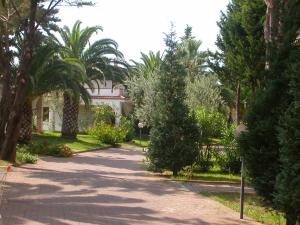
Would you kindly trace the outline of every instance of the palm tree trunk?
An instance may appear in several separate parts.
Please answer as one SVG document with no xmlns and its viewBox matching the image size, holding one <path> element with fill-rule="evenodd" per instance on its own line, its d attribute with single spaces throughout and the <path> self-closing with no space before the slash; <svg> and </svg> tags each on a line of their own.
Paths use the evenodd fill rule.
<svg viewBox="0 0 300 225">
<path fill-rule="evenodd" d="M 79 104 L 79 100 L 77 100 L 73 98 L 67 93 L 65 91 L 64 96 L 63 114 L 62 131 L 62 137 L 71 139 L 75 139 L 78 133 L 78 124 Z"/>
<path fill-rule="evenodd" d="M 42 133 L 43 132 L 43 128 L 42 113 L 43 100 L 43 96 L 39 96 L 36 105 L 36 129 L 38 133 Z"/>
<path fill-rule="evenodd" d="M 30 98 L 28 98 L 25 103 L 22 110 L 22 117 L 21 124 L 18 141 L 26 143 L 30 142 L 32 135 L 32 119 L 33 115 L 32 110 L 32 102 Z"/>
</svg>

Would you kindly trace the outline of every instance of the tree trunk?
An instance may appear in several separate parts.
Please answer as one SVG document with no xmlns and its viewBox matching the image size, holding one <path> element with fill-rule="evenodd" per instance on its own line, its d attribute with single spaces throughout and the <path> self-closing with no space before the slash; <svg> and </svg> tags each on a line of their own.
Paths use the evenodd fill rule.
<svg viewBox="0 0 300 225">
<path fill-rule="evenodd" d="M 240 123 L 241 118 L 240 117 L 240 94 L 241 90 L 240 83 L 239 80 L 237 84 L 236 100 L 236 122 L 238 126 Z"/>
<path fill-rule="evenodd" d="M 10 88 L 10 74 L 8 74 L 4 75 L 5 78 L 3 82 L 3 87 L 1 99 L 0 104 L 0 150 L 5 138 L 6 128 L 9 117 L 10 107 L 12 104 L 12 96 Z"/>
<path fill-rule="evenodd" d="M 2 72 L 3 77 L 2 82 L 2 90 L 0 104 L 0 151 L 5 138 L 6 128 L 9 117 L 10 108 L 12 104 L 12 94 L 11 85 L 12 81 L 11 66 L 11 59 L 12 61 L 9 45 L 9 36 L 7 32 L 4 36 L 3 34 L 3 39 L 1 39 L 2 43 L 0 43 L 0 69 Z M 6 28 L 6 33 L 7 31 L 7 26 Z"/>
<path fill-rule="evenodd" d="M 16 154 L 16 147 L 19 135 L 20 124 L 21 118 L 21 111 L 23 106 L 24 106 L 27 94 L 27 90 L 29 77 L 28 73 L 31 63 L 32 59 L 32 55 L 34 44 L 34 39 L 36 31 L 35 27 L 37 6 L 38 6 L 38 0 L 31 0 L 29 21 L 28 26 L 24 33 L 25 38 L 20 59 L 20 64 L 17 72 L 16 79 L 16 88 L 14 97 L 12 101 L 12 105 L 10 109 L 3 142 L 1 148 L 1 159 L 10 161 L 11 162 L 15 162 Z"/>
<path fill-rule="evenodd" d="M 173 165 L 172 172 L 173 172 L 173 176 L 178 176 L 178 170 L 177 166 Z"/>
<path fill-rule="evenodd" d="M 297 223 L 297 213 L 286 213 L 286 225 L 296 225 Z"/>
<path fill-rule="evenodd" d="M 28 143 L 31 141 L 32 133 L 32 119 L 33 115 L 32 110 L 32 103 L 31 99 L 28 98 L 25 103 L 22 110 L 22 117 L 20 129 L 19 135 L 19 139 L 17 139 L 21 142 Z"/>
<path fill-rule="evenodd" d="M 38 133 L 42 133 L 43 132 L 43 128 L 42 113 L 43 115 L 42 111 L 43 109 L 42 110 L 43 102 L 43 96 L 39 96 L 36 105 L 36 128 Z"/>
<path fill-rule="evenodd" d="M 63 114 L 62 131 L 62 137 L 71 139 L 75 139 L 78 133 L 78 124 L 79 104 L 79 100 L 77 100 L 73 98 L 67 93 L 65 91 L 64 96 Z"/>
</svg>

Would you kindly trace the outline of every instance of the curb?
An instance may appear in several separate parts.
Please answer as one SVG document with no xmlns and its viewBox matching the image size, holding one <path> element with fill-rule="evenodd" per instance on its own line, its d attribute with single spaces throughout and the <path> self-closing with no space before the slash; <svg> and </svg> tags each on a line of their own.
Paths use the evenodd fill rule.
<svg viewBox="0 0 300 225">
<path fill-rule="evenodd" d="M 93 152 L 101 150 L 105 150 L 110 148 L 114 148 L 114 146 L 111 145 L 107 146 L 98 148 L 85 150 L 77 152 L 73 152 L 73 155 L 77 155 L 82 153 Z"/>
</svg>

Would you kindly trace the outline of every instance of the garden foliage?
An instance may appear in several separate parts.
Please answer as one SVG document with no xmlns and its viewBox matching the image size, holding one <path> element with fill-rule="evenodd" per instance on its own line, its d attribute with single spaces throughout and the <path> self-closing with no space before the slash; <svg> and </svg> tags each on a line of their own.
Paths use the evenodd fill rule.
<svg viewBox="0 0 300 225">
<path fill-rule="evenodd" d="M 117 145 L 115 144 L 120 143 L 124 141 L 129 141 L 133 138 L 134 134 L 134 123 L 132 119 L 124 117 L 121 117 L 120 123 L 118 127 L 115 124 L 115 115 L 111 107 L 104 105 L 97 107 L 96 112 L 96 117 L 94 123 L 92 127 L 87 129 L 87 132 L 91 135 L 96 136 L 99 140 L 100 141 L 106 144 Z"/>
<path fill-rule="evenodd" d="M 219 167 L 221 171 L 221 172 L 232 173 L 230 174 L 235 174 L 239 173 L 241 168 L 241 164 L 240 155 L 237 143 L 235 132 L 236 126 L 235 124 L 231 124 L 229 127 L 225 126 L 222 129 L 221 142 L 220 144 L 225 148 L 221 151 L 216 151 L 215 157 L 216 159 L 216 163 Z"/>
<path fill-rule="evenodd" d="M 192 109 L 198 108 L 200 106 L 204 108 L 209 109 L 213 111 L 217 111 L 221 109 L 224 105 L 225 103 L 221 95 L 221 89 L 218 84 L 218 79 L 216 75 L 199 75 L 194 78 L 187 77 L 187 96 L 186 100 L 189 107 Z"/>
<path fill-rule="evenodd" d="M 211 143 L 211 139 L 214 138 L 220 138 L 222 134 L 222 130 L 227 124 L 226 120 L 223 114 L 209 108 L 203 107 L 198 107 L 195 111 L 195 115 L 197 122 L 198 126 L 200 127 L 202 140 L 205 145 L 210 145 Z"/>
<path fill-rule="evenodd" d="M 68 146 L 59 144 L 51 144 L 51 142 L 44 141 L 42 142 L 32 143 L 27 146 L 27 148 L 26 148 L 29 153 L 37 155 L 45 155 L 59 157 L 69 157 L 73 156 L 73 152 Z"/>
<path fill-rule="evenodd" d="M 24 145 L 20 146 L 19 144 L 17 147 L 16 161 L 21 164 L 24 163 L 28 163 L 35 164 L 37 162 L 38 158 L 38 156 L 37 155 L 32 153 L 29 151 L 28 150 L 28 146 Z"/>
<path fill-rule="evenodd" d="M 213 138 L 221 138 L 221 131 L 226 124 L 226 121 L 224 115 L 216 111 L 211 108 L 203 107 L 199 107 L 195 110 L 195 116 L 197 124 L 201 132 L 200 138 L 202 142 L 199 148 L 199 152 L 196 158 L 195 165 L 198 170 L 204 172 L 208 171 L 213 165 L 214 148 L 212 147 L 213 141 L 212 143 Z"/>
</svg>

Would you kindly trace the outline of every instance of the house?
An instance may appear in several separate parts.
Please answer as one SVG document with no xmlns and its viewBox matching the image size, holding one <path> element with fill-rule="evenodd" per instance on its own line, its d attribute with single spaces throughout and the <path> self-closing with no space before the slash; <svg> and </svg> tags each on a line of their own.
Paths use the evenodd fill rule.
<svg viewBox="0 0 300 225">
<path fill-rule="evenodd" d="M 92 109 L 96 106 L 105 104 L 111 107 L 115 113 L 116 117 L 116 124 L 119 124 L 121 115 L 128 115 L 132 111 L 133 105 L 126 96 L 125 89 L 123 85 L 113 85 L 111 80 L 104 82 L 99 82 L 100 85 L 94 84 L 95 89 L 91 89 L 86 86 L 86 88 L 89 93 L 91 97 L 91 107 L 86 107 L 82 100 L 79 109 L 79 131 L 84 131 L 84 128 L 90 127 L 93 122 L 95 113 Z M 50 93 L 38 98 L 33 101 L 33 119 L 35 128 L 39 131 L 61 131 L 63 114 L 63 96 L 61 92 L 53 92 L 55 93 Z"/>
</svg>

